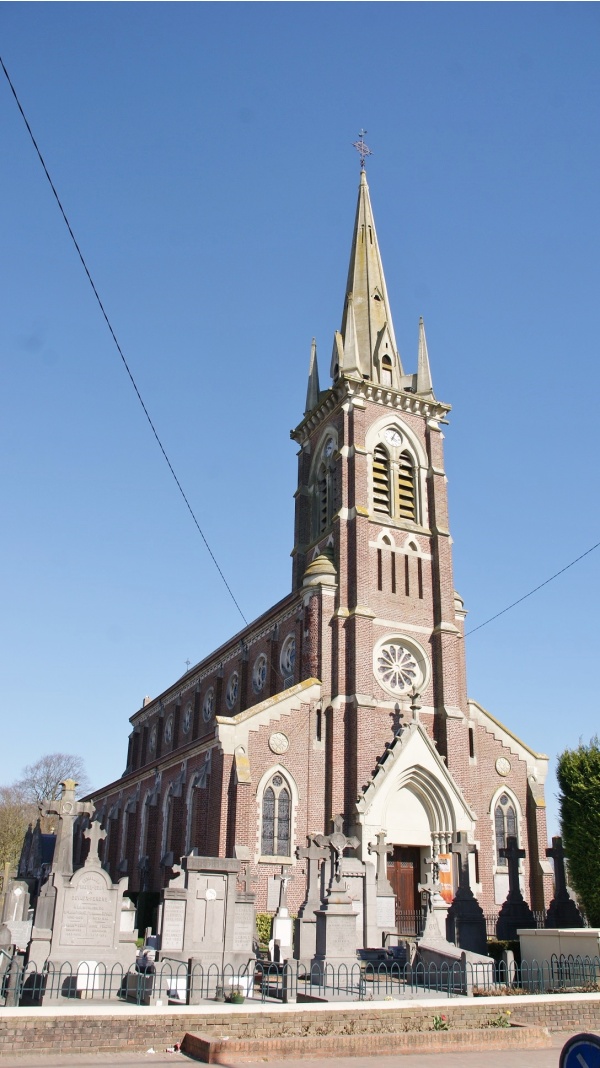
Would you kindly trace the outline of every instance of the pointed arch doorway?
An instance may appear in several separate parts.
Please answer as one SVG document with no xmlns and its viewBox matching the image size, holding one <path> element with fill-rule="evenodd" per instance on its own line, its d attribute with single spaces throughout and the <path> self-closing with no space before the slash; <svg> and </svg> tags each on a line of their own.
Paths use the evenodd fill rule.
<svg viewBox="0 0 600 1068">
<path fill-rule="evenodd" d="M 421 861 L 421 850 L 419 846 L 394 845 L 393 851 L 388 860 L 387 871 L 387 876 L 395 895 L 395 913 L 396 927 L 399 934 L 408 934 L 417 933 L 418 923 L 421 910 L 421 902 L 419 888 Z"/>
</svg>

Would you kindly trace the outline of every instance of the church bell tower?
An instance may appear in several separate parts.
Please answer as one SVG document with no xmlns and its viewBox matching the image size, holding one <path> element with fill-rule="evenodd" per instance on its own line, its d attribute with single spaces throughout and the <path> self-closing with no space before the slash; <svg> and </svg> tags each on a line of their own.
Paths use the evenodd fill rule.
<svg viewBox="0 0 600 1068">
<path fill-rule="evenodd" d="M 344 811 L 351 820 L 353 806 L 373 774 L 374 763 L 393 734 L 393 725 L 417 716 L 450 771 L 465 771 L 469 758 L 462 601 L 454 591 L 442 430 L 449 408 L 434 396 L 423 319 L 419 321 L 415 371 L 405 371 L 398 349 L 366 175 L 362 167 L 341 325 L 334 335 L 329 388 L 320 389 L 316 344 L 312 341 L 305 418 L 291 434 L 300 447 L 293 558 L 293 589 L 321 587 L 322 595 L 318 673 L 330 712 L 329 744 L 335 748 L 335 767 L 343 769 L 331 783 L 331 812 Z"/>
</svg>

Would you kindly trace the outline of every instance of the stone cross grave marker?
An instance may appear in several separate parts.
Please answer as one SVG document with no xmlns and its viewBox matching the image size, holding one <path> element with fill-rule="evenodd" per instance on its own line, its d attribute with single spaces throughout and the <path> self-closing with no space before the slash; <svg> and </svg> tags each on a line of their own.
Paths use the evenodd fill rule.
<svg viewBox="0 0 600 1068">
<path fill-rule="evenodd" d="M 546 849 L 546 856 L 552 858 L 554 862 L 555 898 L 568 896 L 566 881 L 565 862 L 566 858 L 561 837 L 556 836 L 552 838 L 552 848 Z"/>
<path fill-rule="evenodd" d="M 256 884 L 256 880 L 248 866 L 243 872 L 238 875 L 238 883 L 241 884 L 241 893 L 246 895 L 254 892 L 254 887 Z"/>
<path fill-rule="evenodd" d="M 376 836 L 376 845 L 368 844 L 368 850 L 369 854 L 377 854 L 377 880 L 382 883 L 387 882 L 387 857 L 393 853 L 393 845 L 386 843 L 386 838 L 385 831 L 381 830 Z"/>
<path fill-rule="evenodd" d="M 329 836 L 319 835 L 315 836 L 315 841 L 318 846 L 329 847 L 332 857 L 333 876 L 332 881 L 336 889 L 342 889 L 346 886 L 342 876 L 342 859 L 345 848 L 356 848 L 359 844 L 359 839 L 353 836 L 347 837 L 343 832 L 343 816 L 339 813 L 332 821 L 334 830 Z"/>
<path fill-rule="evenodd" d="M 307 911 L 306 906 L 310 903 L 314 903 L 320 901 L 319 879 L 319 873 L 320 861 L 326 859 L 330 852 L 328 847 L 319 846 L 316 841 L 317 835 L 313 834 L 307 836 L 308 843 L 308 847 L 297 846 L 295 851 L 297 859 L 304 859 L 308 861 L 307 868 L 307 892 L 303 910 Z"/>
<path fill-rule="evenodd" d="M 60 799 L 42 802 L 40 809 L 43 816 L 57 815 L 59 820 L 52 866 L 52 872 L 69 876 L 73 874 L 73 825 L 77 816 L 84 815 L 91 817 L 94 812 L 94 805 L 90 802 L 80 802 L 75 799 L 76 780 L 66 779 L 61 784 L 63 790 Z"/>
<path fill-rule="evenodd" d="M 458 868 L 458 885 L 461 890 L 470 891 L 469 855 L 476 853 L 476 846 L 469 842 L 465 832 L 458 831 L 454 836 L 450 849 L 451 853 L 457 856 Z"/>
<path fill-rule="evenodd" d="M 87 866 L 101 867 L 101 862 L 99 856 L 99 845 L 101 841 L 105 839 L 107 835 L 107 831 L 101 828 L 100 822 L 95 819 L 83 833 L 84 837 L 89 840 L 90 844 L 89 851 L 86 863 Z"/>
<path fill-rule="evenodd" d="M 509 888 L 508 899 L 516 898 L 521 899 L 521 893 L 519 879 L 519 861 L 527 856 L 525 849 L 519 849 L 516 836 L 507 836 L 507 846 L 499 849 L 499 855 L 507 860 L 509 883 Z"/>
<path fill-rule="evenodd" d="M 287 909 L 287 886 L 291 878 L 291 867 L 288 865 L 282 865 L 281 873 L 275 874 L 274 879 L 280 883 L 279 894 L 279 909 Z"/>
</svg>

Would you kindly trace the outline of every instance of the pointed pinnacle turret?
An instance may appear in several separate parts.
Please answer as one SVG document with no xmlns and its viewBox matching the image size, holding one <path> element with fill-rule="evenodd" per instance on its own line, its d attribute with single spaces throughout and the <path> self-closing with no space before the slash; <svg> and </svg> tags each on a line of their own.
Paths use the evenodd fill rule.
<svg viewBox="0 0 600 1068">
<path fill-rule="evenodd" d="M 318 370 L 316 341 L 314 337 L 312 340 L 309 367 L 309 373 L 305 411 L 305 415 L 311 411 L 318 405 L 319 399 L 319 379 Z"/>
<path fill-rule="evenodd" d="M 343 362 L 338 371 L 348 377 L 357 377 L 400 387 L 399 379 L 403 373 L 397 348 L 382 263 L 380 255 L 366 174 L 363 169 L 361 174 L 342 325 Z M 391 364 L 391 381 L 388 376 Z"/>
<path fill-rule="evenodd" d="M 417 394 L 433 396 L 433 389 L 423 317 L 420 317 L 419 325 L 418 357 L 416 390 Z"/>
</svg>

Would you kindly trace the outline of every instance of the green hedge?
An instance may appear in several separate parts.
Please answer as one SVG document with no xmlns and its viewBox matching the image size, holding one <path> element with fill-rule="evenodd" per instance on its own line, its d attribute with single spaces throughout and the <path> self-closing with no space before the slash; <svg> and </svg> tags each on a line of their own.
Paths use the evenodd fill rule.
<svg viewBox="0 0 600 1068">
<path fill-rule="evenodd" d="M 598 736 L 594 736 L 588 746 L 581 744 L 574 750 L 566 750 L 558 757 L 557 776 L 560 792 L 560 805 L 563 845 L 568 861 L 569 880 L 579 898 L 591 927 L 600 926 L 600 852 L 598 845 L 600 838 L 600 747 Z"/>
</svg>

